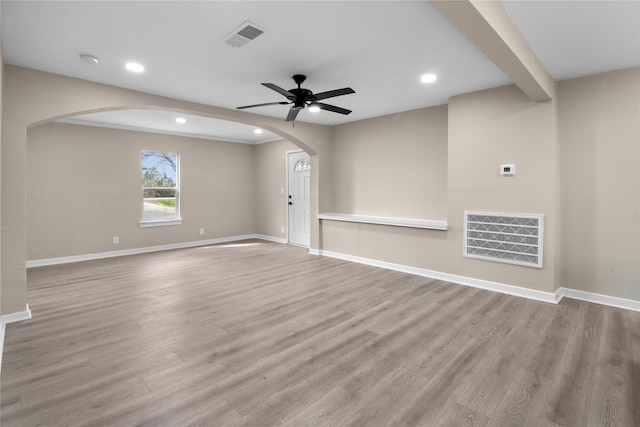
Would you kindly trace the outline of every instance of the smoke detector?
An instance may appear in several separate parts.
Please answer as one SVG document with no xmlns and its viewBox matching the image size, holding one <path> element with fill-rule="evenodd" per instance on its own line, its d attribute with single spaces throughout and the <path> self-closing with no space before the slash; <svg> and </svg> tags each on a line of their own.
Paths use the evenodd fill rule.
<svg viewBox="0 0 640 427">
<path fill-rule="evenodd" d="M 234 30 L 223 39 L 223 41 L 232 47 L 237 48 L 242 47 L 259 36 L 265 32 L 254 24 L 249 21 L 245 21 L 244 23 Z"/>
</svg>

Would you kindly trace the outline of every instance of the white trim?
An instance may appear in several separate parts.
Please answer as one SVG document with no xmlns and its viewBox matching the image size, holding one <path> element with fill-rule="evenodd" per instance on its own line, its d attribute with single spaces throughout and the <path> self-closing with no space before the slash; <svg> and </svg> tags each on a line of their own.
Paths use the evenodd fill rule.
<svg viewBox="0 0 640 427">
<path fill-rule="evenodd" d="M 178 219 L 176 220 L 171 220 L 149 221 L 140 221 L 139 224 L 140 228 L 158 227 L 167 226 L 181 225 L 182 223 L 182 219 Z"/>
<path fill-rule="evenodd" d="M 20 321 L 31 319 L 32 317 L 31 311 L 28 304 L 26 306 L 26 310 L 21 312 L 17 312 L 4 315 L 2 315 L 2 324 L 4 325 Z"/>
<path fill-rule="evenodd" d="M 448 230 L 448 225 L 447 221 L 443 220 L 413 219 L 407 218 L 382 217 L 337 213 L 320 213 L 317 218 L 324 220 L 373 224 L 394 226 L 416 228 L 440 230 Z"/>
<path fill-rule="evenodd" d="M 31 319 L 32 315 L 28 303 L 25 311 L 12 313 L 5 315 L 0 316 L 0 370 L 1 372 L 3 350 L 6 328 L 6 324 Z"/>
<path fill-rule="evenodd" d="M 294 149 L 292 150 L 286 150 L 285 155 L 286 182 L 285 206 L 286 214 L 286 243 L 292 244 L 298 246 L 305 247 L 309 247 L 311 242 L 309 237 L 309 245 L 302 245 L 295 243 L 291 243 L 290 236 L 290 227 L 289 218 L 290 214 L 289 209 L 289 202 L 290 190 L 289 186 L 290 178 L 290 171 L 289 156 L 293 154 L 304 153 L 309 156 L 309 160 L 311 163 L 311 155 L 302 149 Z M 311 221 L 311 212 L 310 216 L 309 220 Z"/>
<path fill-rule="evenodd" d="M 294 149 L 292 150 L 286 150 L 285 155 L 285 198 L 284 198 L 286 217 L 286 222 L 285 237 L 286 243 L 289 243 L 289 226 L 290 228 L 289 219 L 289 204 L 288 206 L 290 192 L 289 185 L 289 155 L 296 153 L 305 152 L 301 149 Z"/>
<path fill-rule="evenodd" d="M 462 285 L 474 287 L 501 293 L 555 304 L 559 303 L 564 297 L 632 311 L 640 312 L 640 301 L 621 298 L 561 287 L 553 293 L 541 291 L 500 283 L 462 276 L 414 267 L 381 261 L 330 251 L 314 249 L 309 249 L 309 254 L 334 258 L 407 273 L 425 277 L 432 278 Z"/>
<path fill-rule="evenodd" d="M 144 171 L 144 167 L 145 153 L 152 155 L 158 154 L 166 157 L 175 156 L 175 186 L 167 188 L 159 187 L 145 187 L 143 182 L 141 186 L 141 192 L 140 209 L 141 219 L 139 223 L 140 228 L 182 225 L 182 218 L 180 214 L 181 208 L 181 192 L 180 188 L 181 184 L 181 157 L 179 152 L 166 152 L 151 150 L 141 150 L 140 159 L 140 172 Z M 153 220 L 145 219 L 145 188 L 173 190 L 174 194 L 173 199 L 175 199 L 175 211 L 171 217 L 167 218 Z"/>
<path fill-rule="evenodd" d="M 260 234 L 256 234 L 254 238 L 259 239 L 277 243 L 286 244 L 287 244 L 287 242 L 286 238 L 269 236 Z"/>
<path fill-rule="evenodd" d="M 561 287 L 556 292 L 560 299 L 564 297 L 592 303 L 639 312 L 640 312 L 640 300 L 637 301 L 599 294 Z"/>
<path fill-rule="evenodd" d="M 510 295 L 551 303 L 556 303 L 559 301 L 556 293 L 546 292 L 495 282 L 424 269 L 415 267 L 392 263 L 354 256 L 330 251 L 320 250 L 319 255 L 325 256 L 388 269 L 454 283 L 497 292 Z"/>
<path fill-rule="evenodd" d="M 3 347 L 6 327 L 3 321 L 0 321 L 0 373 L 1 371 L 2 363 Z"/>
<path fill-rule="evenodd" d="M 138 254 L 178 249 L 210 245 L 250 239 L 259 239 L 271 241 L 279 243 L 287 243 L 283 239 L 256 234 L 243 235 L 212 239 L 194 241 L 156 246 L 137 248 L 106 252 L 60 257 L 46 259 L 30 260 L 26 262 L 26 268 L 40 267 L 54 265 L 114 257 Z"/>
</svg>

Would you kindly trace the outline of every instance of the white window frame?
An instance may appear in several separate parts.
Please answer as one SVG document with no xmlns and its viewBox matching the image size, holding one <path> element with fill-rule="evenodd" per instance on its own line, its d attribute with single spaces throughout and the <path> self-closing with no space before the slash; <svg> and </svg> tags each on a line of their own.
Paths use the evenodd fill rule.
<svg viewBox="0 0 640 427">
<path fill-rule="evenodd" d="M 176 187 L 167 187 L 167 189 L 175 189 L 176 209 L 176 217 L 170 219 L 148 220 L 144 218 L 144 190 L 150 188 L 163 189 L 160 187 L 148 187 L 140 186 L 141 206 L 141 218 L 138 225 L 142 228 L 181 225 L 182 223 L 182 219 L 180 211 L 180 181 L 181 183 L 180 174 L 180 154 L 175 152 L 169 152 L 154 150 L 144 150 L 140 152 L 140 171 L 142 174 L 142 153 L 158 153 L 171 154 L 176 156 Z"/>
</svg>

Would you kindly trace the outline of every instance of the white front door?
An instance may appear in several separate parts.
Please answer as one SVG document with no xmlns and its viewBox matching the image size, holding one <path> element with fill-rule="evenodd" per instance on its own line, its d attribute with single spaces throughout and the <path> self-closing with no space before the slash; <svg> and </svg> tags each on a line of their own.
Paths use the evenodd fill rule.
<svg viewBox="0 0 640 427">
<path fill-rule="evenodd" d="M 310 156 L 306 153 L 302 151 L 300 152 L 292 152 L 287 154 L 288 176 L 288 237 L 289 243 L 308 247 L 310 244 L 310 203 L 311 199 L 310 188 Z"/>
</svg>

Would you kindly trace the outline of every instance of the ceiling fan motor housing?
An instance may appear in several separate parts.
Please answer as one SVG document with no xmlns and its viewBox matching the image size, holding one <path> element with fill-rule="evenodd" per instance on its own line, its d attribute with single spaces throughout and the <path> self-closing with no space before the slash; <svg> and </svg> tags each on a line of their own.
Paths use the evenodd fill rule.
<svg viewBox="0 0 640 427">
<path fill-rule="evenodd" d="M 294 96 L 290 96 L 287 98 L 294 102 L 293 107 L 297 109 L 303 109 L 310 103 L 315 100 L 312 91 L 307 89 L 296 88 L 288 91 Z"/>
<path fill-rule="evenodd" d="M 274 105 L 291 105 L 289 113 L 285 121 L 294 121 L 300 111 L 311 105 L 317 106 L 320 109 L 346 115 L 352 113 L 350 110 L 319 102 L 318 101 L 333 97 L 355 93 L 353 89 L 349 88 L 345 88 L 328 91 L 315 94 L 310 90 L 301 88 L 301 84 L 306 80 L 306 76 L 301 74 L 292 75 L 292 77 L 298 87 L 290 90 L 286 90 L 278 86 L 271 83 L 263 83 L 261 84 L 279 93 L 287 98 L 288 102 L 273 102 L 243 106 L 236 108 L 241 109 Z"/>
</svg>

